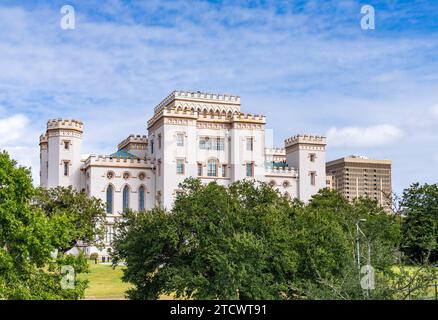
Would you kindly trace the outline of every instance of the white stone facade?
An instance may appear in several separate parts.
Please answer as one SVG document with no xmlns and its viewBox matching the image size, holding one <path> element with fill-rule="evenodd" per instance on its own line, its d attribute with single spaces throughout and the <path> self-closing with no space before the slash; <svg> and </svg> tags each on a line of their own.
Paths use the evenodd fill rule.
<svg viewBox="0 0 438 320">
<path fill-rule="evenodd" d="M 284 148 L 265 148 L 265 116 L 247 114 L 240 112 L 240 97 L 231 95 L 215 94 L 196 92 L 174 91 L 161 102 L 154 110 L 154 114 L 148 122 L 148 135 L 131 135 L 119 144 L 117 152 L 111 155 L 91 155 L 82 160 L 81 153 L 83 126 L 81 121 L 57 119 L 48 121 L 46 132 L 40 137 L 41 160 L 40 179 L 42 187 L 72 186 L 107 203 L 108 224 L 111 225 L 116 217 L 126 208 L 135 210 L 150 209 L 157 205 L 169 209 L 180 190 L 178 184 L 188 177 L 196 177 L 206 184 L 212 180 L 224 186 L 241 179 L 251 179 L 267 182 L 292 198 L 297 198 L 306 201 L 321 188 L 326 187 L 325 164 L 325 138 L 321 136 L 299 135 L 286 139 Z M 113 231 L 109 226 L 106 241 L 110 244 Z M 101 254 L 106 255 L 106 249 Z"/>
</svg>

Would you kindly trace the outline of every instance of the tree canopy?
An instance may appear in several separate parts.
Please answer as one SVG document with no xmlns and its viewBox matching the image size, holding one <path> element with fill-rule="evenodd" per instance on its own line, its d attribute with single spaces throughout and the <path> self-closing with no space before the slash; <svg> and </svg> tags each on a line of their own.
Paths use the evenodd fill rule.
<svg viewBox="0 0 438 320">
<path fill-rule="evenodd" d="M 57 241 L 57 247 L 59 251 L 66 252 L 78 245 L 92 245 L 101 246 L 104 234 L 106 217 L 105 206 L 101 200 L 93 197 L 89 197 L 83 192 L 79 192 L 70 186 L 68 187 L 58 187 L 50 189 L 38 188 L 35 193 L 32 204 L 33 208 L 37 208 L 43 210 L 52 221 L 63 220 L 53 235 L 54 241 Z M 66 228 L 66 221 L 72 228 Z"/>
<path fill-rule="evenodd" d="M 353 203 L 347 201 L 335 191 L 322 190 L 306 205 L 298 201 L 291 201 L 266 184 L 239 180 L 228 187 L 221 186 L 214 182 L 204 185 L 197 179 L 188 179 L 181 186 L 184 192 L 178 196 L 170 213 L 157 208 L 148 212 L 126 212 L 119 223 L 113 253 L 114 265 L 123 260 L 128 264 L 123 279 L 134 284 L 134 288 L 128 291 L 128 296 L 133 299 L 156 299 L 162 294 L 173 294 L 180 298 L 207 299 L 278 299 L 343 298 L 348 299 L 363 298 L 364 293 L 358 282 L 358 272 L 355 262 L 356 225 L 358 218 L 367 218 L 362 227 L 369 243 L 373 247 L 371 259 L 381 278 L 373 293 L 375 297 L 389 297 L 392 289 L 383 274 L 390 274 L 400 237 L 398 220 L 369 199 L 361 199 Z M 366 242 L 362 238 L 361 260 L 365 265 Z"/>
<path fill-rule="evenodd" d="M 84 292 L 87 282 L 76 278 L 73 288 L 65 285 L 66 275 L 63 270 L 63 266 L 69 266 L 77 274 L 88 271 L 85 257 L 81 253 L 77 256 L 63 254 L 80 240 L 90 240 L 95 229 L 96 217 L 100 215 L 96 200 L 87 200 L 82 196 L 70 189 L 49 191 L 37 190 L 33 187 L 29 169 L 17 166 L 16 162 L 12 160 L 6 152 L 0 152 L 0 299 L 77 299 L 83 297 Z M 55 199 L 62 200 L 57 203 Z"/>
<path fill-rule="evenodd" d="M 428 261 L 438 263 L 438 184 L 426 184 L 422 185 L 415 183 L 403 192 L 403 197 L 401 203 L 401 212 L 403 216 L 402 234 L 403 238 L 402 249 L 408 258 L 414 261 L 424 262 Z"/>
</svg>

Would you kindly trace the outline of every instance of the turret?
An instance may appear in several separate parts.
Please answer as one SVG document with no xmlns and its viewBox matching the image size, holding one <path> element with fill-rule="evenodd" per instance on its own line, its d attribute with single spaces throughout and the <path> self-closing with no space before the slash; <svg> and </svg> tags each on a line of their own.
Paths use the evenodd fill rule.
<svg viewBox="0 0 438 320">
<path fill-rule="evenodd" d="M 41 160 L 41 186 L 49 188 L 60 186 L 72 186 L 78 190 L 81 190 L 81 182 L 80 175 L 83 129 L 83 122 L 76 120 L 55 119 L 47 121 L 47 129 L 45 134 L 40 138 Z M 46 169 L 44 169 L 44 162 L 46 162 Z"/>
<path fill-rule="evenodd" d="M 326 138 L 322 136 L 304 135 L 298 135 L 285 140 L 286 158 L 286 162 L 290 168 L 291 167 L 298 169 L 299 174 L 298 191 L 299 199 L 306 202 L 310 199 L 312 195 L 317 193 L 322 188 L 326 187 L 325 160 L 325 156 Z"/>
</svg>

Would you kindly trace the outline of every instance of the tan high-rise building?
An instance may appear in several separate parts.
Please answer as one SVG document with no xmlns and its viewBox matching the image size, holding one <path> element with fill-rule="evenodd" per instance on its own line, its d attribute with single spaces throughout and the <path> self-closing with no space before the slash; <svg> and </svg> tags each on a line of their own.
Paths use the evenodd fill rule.
<svg viewBox="0 0 438 320">
<path fill-rule="evenodd" d="M 331 161 L 326 163 L 326 175 L 331 177 L 332 188 L 340 191 L 340 193 L 350 200 L 360 197 L 368 197 L 377 200 L 383 207 L 389 207 L 392 189 L 391 182 L 391 160 L 373 160 L 363 156 L 350 156 Z"/>
</svg>

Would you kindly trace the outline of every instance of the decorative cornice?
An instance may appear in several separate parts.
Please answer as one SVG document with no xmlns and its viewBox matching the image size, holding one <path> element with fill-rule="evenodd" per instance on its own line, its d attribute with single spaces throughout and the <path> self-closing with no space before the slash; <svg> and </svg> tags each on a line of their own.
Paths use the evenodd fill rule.
<svg viewBox="0 0 438 320">
<path fill-rule="evenodd" d="M 198 121 L 196 124 L 197 128 L 200 129 L 206 129 L 225 130 L 229 130 L 231 127 L 232 126 L 228 123 L 222 123 L 208 122 Z"/>
</svg>

